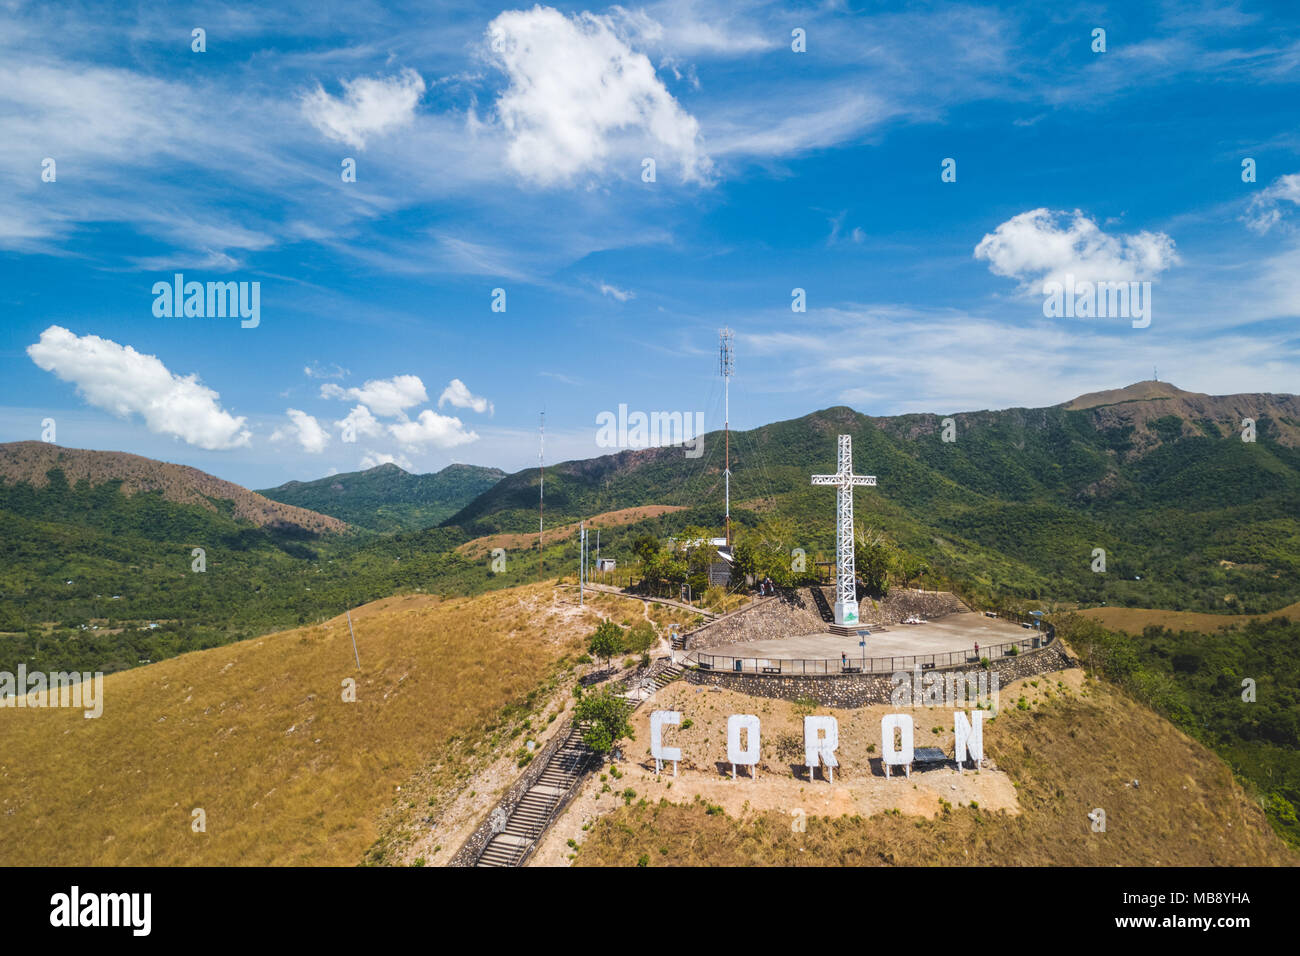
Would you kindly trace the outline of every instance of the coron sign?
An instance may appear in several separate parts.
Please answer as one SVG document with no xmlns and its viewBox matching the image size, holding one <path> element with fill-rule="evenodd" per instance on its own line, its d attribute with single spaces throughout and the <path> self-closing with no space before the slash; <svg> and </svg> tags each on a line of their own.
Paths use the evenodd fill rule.
<svg viewBox="0 0 1300 956">
<path fill-rule="evenodd" d="M 824 767 L 827 781 L 833 782 L 833 770 L 840 765 L 836 755 L 839 745 L 837 718 L 829 715 L 811 715 L 804 718 L 804 758 L 811 778 L 818 766 Z M 908 777 L 915 756 L 913 719 L 909 714 L 886 714 L 881 721 L 881 755 L 886 778 L 892 768 L 901 768 Z M 734 780 L 737 766 L 758 767 L 760 753 L 761 727 L 758 716 L 743 714 L 729 715 L 727 727 L 727 762 L 732 763 L 732 775 Z M 984 758 L 983 743 L 983 723 L 989 712 L 979 709 L 969 713 L 954 710 L 954 757 L 960 772 L 968 758 L 977 769 Z M 666 760 L 674 763 L 674 777 L 683 754 L 681 748 L 665 746 L 663 741 L 664 727 L 682 724 L 681 712 L 660 710 L 652 712 L 650 719 L 650 749 L 658 773 Z"/>
</svg>

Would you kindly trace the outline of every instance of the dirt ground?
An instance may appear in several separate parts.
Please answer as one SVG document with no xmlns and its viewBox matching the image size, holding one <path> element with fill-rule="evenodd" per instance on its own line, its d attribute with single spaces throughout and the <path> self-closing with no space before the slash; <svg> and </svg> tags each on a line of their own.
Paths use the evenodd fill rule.
<svg viewBox="0 0 1300 956">
<path fill-rule="evenodd" d="M 594 820 L 632 801 L 687 803 L 700 800 L 738 819 L 766 811 L 785 813 L 796 826 L 799 816 L 869 816 L 893 810 L 908 816 L 934 818 L 942 812 L 943 802 L 1017 814 L 1020 810 L 1012 781 L 987 759 L 980 773 L 948 767 L 913 771 L 911 778 L 882 776 L 879 759 L 881 718 L 900 709 L 885 705 L 851 709 L 816 708 L 812 713 L 834 715 L 839 723 L 839 763 L 831 784 L 819 772 L 815 781 L 808 781 L 801 756 L 785 763 L 776 756 L 777 737 L 795 733 L 802 742 L 802 712 L 792 702 L 755 698 L 722 689 L 698 687 L 679 681 L 664 688 L 640 707 L 634 717 L 635 740 L 626 744 L 616 778 L 608 765 L 590 778 L 529 860 L 531 866 L 568 866 Z M 726 758 L 726 721 L 730 714 L 755 714 L 762 724 L 761 763 L 753 779 L 743 767 L 733 782 Z M 1050 696 L 1079 694 L 1082 673 L 1076 669 L 1015 682 L 1001 691 L 1000 706 L 1031 708 Z M 678 710 L 690 725 L 666 729 L 665 744 L 684 751 L 675 779 L 670 765 L 657 776 L 649 752 L 649 720 L 652 710 Z M 914 717 L 914 746 L 935 746 L 953 752 L 953 708 L 905 708 Z M 985 723 L 985 736 L 998 733 L 996 720 Z"/>
</svg>

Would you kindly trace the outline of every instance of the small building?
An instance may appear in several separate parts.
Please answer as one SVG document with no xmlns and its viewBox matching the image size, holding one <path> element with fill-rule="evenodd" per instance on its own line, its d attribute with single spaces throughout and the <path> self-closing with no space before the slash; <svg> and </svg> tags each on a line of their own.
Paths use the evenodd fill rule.
<svg viewBox="0 0 1300 956">
<path fill-rule="evenodd" d="M 612 572 L 616 566 L 616 560 L 612 558 L 598 558 L 596 569 L 598 573 Z"/>
</svg>

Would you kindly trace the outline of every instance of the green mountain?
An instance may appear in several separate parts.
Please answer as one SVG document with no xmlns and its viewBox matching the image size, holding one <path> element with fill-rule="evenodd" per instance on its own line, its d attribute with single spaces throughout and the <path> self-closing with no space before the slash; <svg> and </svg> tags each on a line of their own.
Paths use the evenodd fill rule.
<svg viewBox="0 0 1300 956">
<path fill-rule="evenodd" d="M 842 406 L 731 435 L 731 493 L 733 528 L 753 528 L 775 514 L 794 519 L 796 531 L 789 545 L 831 557 L 834 491 L 809 485 L 810 474 L 834 472 L 837 434 L 852 434 L 855 471 L 878 476 L 878 488 L 856 491 L 857 520 L 884 532 L 903 550 L 977 597 L 1002 596 L 1221 611 L 1267 611 L 1300 599 L 1300 398 L 1288 395 L 1199 396 L 1160 382 L 1146 382 L 1049 408 L 871 417 Z M 546 513 L 548 526 L 632 505 L 679 505 L 688 509 L 608 537 L 604 552 L 616 557 L 642 529 L 670 533 L 689 525 L 722 528 L 723 435 L 707 433 L 702 456 L 691 460 L 681 447 L 644 449 L 546 467 Z M 538 472 L 532 468 L 504 479 L 444 522 L 472 536 L 536 529 Z M 1094 572 L 1094 549 L 1105 550 L 1105 573 Z M 1253 422 L 1254 441 L 1242 441 L 1246 421 Z"/>
<path fill-rule="evenodd" d="M 435 473 L 414 475 L 391 463 L 359 472 L 340 474 L 308 482 L 293 481 L 259 493 L 267 498 L 335 517 L 355 526 L 377 531 L 413 530 L 437 525 L 496 484 L 507 474 L 499 469 L 454 463 Z"/>
<path fill-rule="evenodd" d="M 35 670 L 118 670 L 333 615 L 368 600 L 405 590 L 468 593 L 521 580 L 519 575 L 496 575 L 452 550 L 465 539 L 453 529 L 381 534 L 354 530 L 336 518 L 275 501 L 192 468 L 119 453 L 69 449 L 38 442 L 0 443 L 0 670 L 13 672 L 20 662 Z"/>
</svg>

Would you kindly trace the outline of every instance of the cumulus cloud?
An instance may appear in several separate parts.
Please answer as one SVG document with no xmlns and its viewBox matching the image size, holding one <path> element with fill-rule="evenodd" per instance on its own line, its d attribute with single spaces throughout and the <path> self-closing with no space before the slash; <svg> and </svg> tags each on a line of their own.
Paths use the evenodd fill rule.
<svg viewBox="0 0 1300 956">
<path fill-rule="evenodd" d="M 494 414 L 494 405 L 485 398 L 473 395 L 465 384 L 460 379 L 453 379 L 441 394 L 438 403 L 439 408 L 448 403 L 458 408 L 468 408 L 480 414 L 485 413 Z"/>
<path fill-rule="evenodd" d="M 289 408 L 285 413 L 290 419 L 290 424 L 277 428 L 270 437 L 273 442 L 288 439 L 295 440 L 305 451 L 315 454 L 323 452 L 330 439 L 328 434 L 315 417 L 297 409 Z"/>
<path fill-rule="evenodd" d="M 339 428 L 347 441 L 353 441 L 359 437 L 381 437 L 384 433 L 384 428 L 366 406 L 359 404 L 353 408 L 343 419 L 335 421 L 334 425 Z"/>
<path fill-rule="evenodd" d="M 399 375 L 392 378 L 367 381 L 362 387 L 345 388 L 331 383 L 322 386 L 320 394 L 324 398 L 350 399 L 358 401 L 379 416 L 394 417 L 401 415 L 406 409 L 427 401 L 428 397 L 422 380 L 416 375 Z"/>
<path fill-rule="evenodd" d="M 1282 219 L 1282 203 L 1288 202 L 1294 205 L 1300 205 L 1300 173 L 1282 176 L 1253 197 L 1244 219 L 1247 227 L 1261 234 L 1266 233 Z"/>
<path fill-rule="evenodd" d="M 407 450 L 414 450 L 426 446 L 444 449 L 477 441 L 479 437 L 475 432 L 466 430 L 459 418 L 442 415 L 427 409 L 420 413 L 415 421 L 397 423 L 389 426 L 389 431 Z"/>
<path fill-rule="evenodd" d="M 507 159 L 519 173 L 544 185 L 569 180 L 577 173 L 601 168 L 620 141 L 648 151 L 640 154 L 677 161 L 686 180 L 705 180 L 712 166 L 699 141 L 699 121 L 683 110 L 658 77 L 648 57 L 630 47 L 625 31 L 610 17 L 585 12 L 569 17 L 552 8 L 536 6 L 529 10 L 503 12 L 489 24 L 487 33 L 492 57 L 510 80 L 496 102 L 498 116 L 510 139 Z"/>
<path fill-rule="evenodd" d="M 366 451 L 360 462 L 361 469 L 366 470 L 386 464 L 394 464 L 409 472 L 413 471 L 414 467 L 408 458 L 404 456 L 378 452 Z"/>
<path fill-rule="evenodd" d="M 984 236 L 973 252 L 976 258 L 986 260 L 993 274 L 1016 279 L 1024 292 L 1038 292 L 1047 281 L 1065 283 L 1068 274 L 1077 282 L 1123 282 L 1148 280 L 1178 262 L 1174 240 L 1165 233 L 1144 231 L 1131 234 L 1109 235 L 1101 230 L 1096 222 L 1077 210 L 1072 213 L 1039 208 L 1022 213 L 999 225 L 995 231 Z"/>
<path fill-rule="evenodd" d="M 250 433 L 245 427 L 246 417 L 231 415 L 219 405 L 219 393 L 199 383 L 197 374 L 182 376 L 172 374 L 156 356 L 139 353 L 134 349 L 94 335 L 79 336 L 60 326 L 52 325 L 25 351 L 37 366 L 76 386 L 78 393 L 89 403 L 124 418 L 138 414 L 151 432 L 174 436 L 205 450 L 220 450 L 250 445 Z"/>
<path fill-rule="evenodd" d="M 325 137 L 363 149 L 367 138 L 406 125 L 413 120 L 416 106 L 427 85 L 417 71 L 407 68 L 397 75 L 388 77 L 363 77 L 341 81 L 344 91 L 343 97 L 332 97 L 319 85 L 301 98 L 304 115 Z"/>
</svg>

